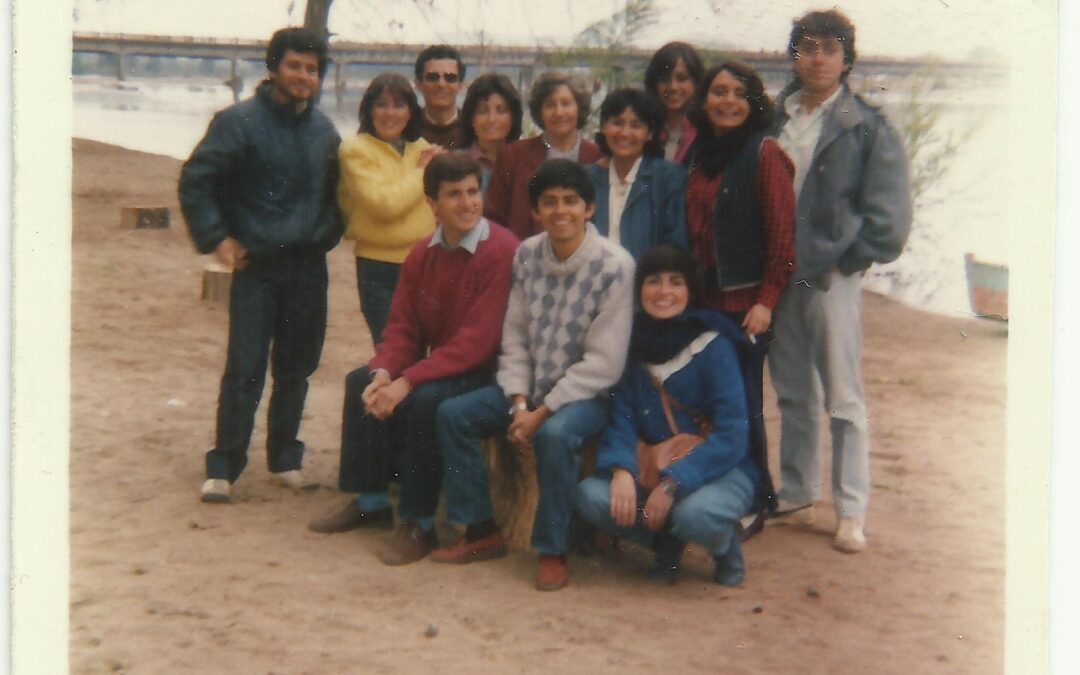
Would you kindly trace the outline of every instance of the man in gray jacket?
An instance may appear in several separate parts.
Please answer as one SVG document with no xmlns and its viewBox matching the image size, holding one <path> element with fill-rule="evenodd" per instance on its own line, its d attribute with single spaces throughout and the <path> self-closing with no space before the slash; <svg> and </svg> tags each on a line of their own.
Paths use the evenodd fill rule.
<svg viewBox="0 0 1080 675">
<path fill-rule="evenodd" d="M 230 297 L 227 359 L 219 396 L 215 447 L 206 454 L 206 479 L 201 490 L 203 502 L 229 502 L 231 485 L 245 468 L 255 413 L 262 393 L 268 361 L 274 375 L 267 426 L 268 466 L 274 480 L 294 489 L 314 487 L 300 474 L 304 446 L 297 437 L 310 376 L 318 366 L 325 333 L 327 306 L 327 252 L 341 239 L 342 221 L 336 200 L 338 134 L 330 120 L 312 105 L 328 63 L 327 45 L 321 37 L 298 27 L 276 31 L 267 48 L 268 77 L 251 98 L 215 114 L 206 133 L 182 169 L 179 184 L 179 201 L 192 238 L 199 253 L 213 253 L 220 262 L 234 270 Z"/>
<path fill-rule="evenodd" d="M 796 80 L 778 97 L 775 135 L 796 166 L 796 273 L 777 306 L 769 366 L 781 413 L 781 470 L 780 511 L 796 524 L 810 525 L 814 513 L 809 509 L 820 493 L 819 447 L 822 393 L 829 416 L 833 451 L 832 487 L 838 524 L 833 546 L 850 554 L 865 549 L 864 523 L 869 494 L 869 438 L 865 400 L 861 382 L 861 279 L 868 266 L 897 259 L 905 244 L 912 218 L 906 155 L 900 139 L 880 113 L 848 89 L 845 81 L 855 61 L 855 29 L 848 18 L 836 10 L 812 12 L 794 22 L 788 47 Z"/>
</svg>

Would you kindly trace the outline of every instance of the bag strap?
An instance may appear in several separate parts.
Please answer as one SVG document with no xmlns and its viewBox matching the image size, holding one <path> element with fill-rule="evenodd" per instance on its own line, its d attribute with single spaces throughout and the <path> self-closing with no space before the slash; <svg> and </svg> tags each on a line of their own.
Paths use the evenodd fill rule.
<svg viewBox="0 0 1080 675">
<path fill-rule="evenodd" d="M 698 426 L 700 435 L 702 429 L 707 423 L 707 419 L 702 416 L 699 412 L 684 405 L 668 392 L 658 378 L 649 371 L 643 366 L 650 380 L 659 392 L 661 401 L 662 408 L 672 434 L 676 435 L 680 433 L 673 414 L 672 407 L 682 411 L 688 413 Z"/>
<path fill-rule="evenodd" d="M 660 396 L 663 412 L 672 434 L 675 435 L 679 433 L 677 425 L 675 422 L 672 410 L 672 404 L 674 400 L 661 383 L 652 373 L 645 370 L 654 386 L 658 389 Z"/>
</svg>

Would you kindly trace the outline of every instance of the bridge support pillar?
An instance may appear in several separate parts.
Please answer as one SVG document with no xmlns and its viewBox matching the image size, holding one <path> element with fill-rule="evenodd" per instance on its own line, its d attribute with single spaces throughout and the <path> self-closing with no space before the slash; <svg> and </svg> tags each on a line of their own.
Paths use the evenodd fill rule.
<svg viewBox="0 0 1080 675">
<path fill-rule="evenodd" d="M 339 114 L 342 112 L 347 83 L 345 77 L 345 64 L 338 60 L 334 65 L 334 87 L 336 110 Z"/>
<path fill-rule="evenodd" d="M 238 57 L 233 57 L 230 61 L 230 76 L 228 83 L 233 94 L 234 99 L 234 103 L 238 103 L 240 100 L 243 87 L 243 81 L 238 75 Z"/>
</svg>

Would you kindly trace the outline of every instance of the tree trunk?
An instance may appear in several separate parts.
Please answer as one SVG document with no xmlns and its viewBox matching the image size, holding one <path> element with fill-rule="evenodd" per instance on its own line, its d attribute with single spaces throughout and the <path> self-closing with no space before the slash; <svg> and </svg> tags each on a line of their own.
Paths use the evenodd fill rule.
<svg viewBox="0 0 1080 675">
<path fill-rule="evenodd" d="M 333 0 L 307 0 L 304 21 L 304 28 L 311 30 L 325 37 L 329 37 L 328 24 L 328 17 Z"/>
</svg>

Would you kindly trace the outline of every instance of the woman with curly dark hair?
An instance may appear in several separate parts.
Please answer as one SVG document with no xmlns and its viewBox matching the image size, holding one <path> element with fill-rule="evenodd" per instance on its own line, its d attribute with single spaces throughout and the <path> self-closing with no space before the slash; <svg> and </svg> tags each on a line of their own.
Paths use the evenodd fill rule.
<svg viewBox="0 0 1080 675">
<path fill-rule="evenodd" d="M 519 140 L 522 130 L 522 102 L 516 89 L 507 76 L 497 73 L 486 73 L 476 78 L 468 89 L 462 109 L 460 148 L 479 162 L 482 168 L 481 191 L 486 194 L 495 161 L 502 148 L 508 143 Z"/>
<path fill-rule="evenodd" d="M 772 313 L 794 270 L 794 166 L 768 131 L 773 107 L 760 77 L 751 66 L 737 62 L 726 62 L 708 69 L 688 115 L 699 133 L 686 158 L 689 169 L 686 198 L 688 230 L 693 255 L 706 273 L 703 306 L 723 312 L 740 326 L 755 345 L 751 364 L 757 390 L 761 391 L 763 361 L 772 336 Z M 752 415 L 761 416 L 760 398 Z"/>
</svg>

